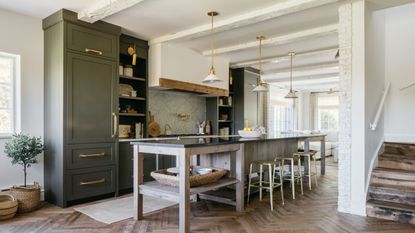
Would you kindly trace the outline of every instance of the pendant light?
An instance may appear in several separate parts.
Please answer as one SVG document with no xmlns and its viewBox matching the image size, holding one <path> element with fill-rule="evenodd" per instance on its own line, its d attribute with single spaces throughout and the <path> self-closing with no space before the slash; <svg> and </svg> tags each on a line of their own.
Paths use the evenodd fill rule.
<svg viewBox="0 0 415 233">
<path fill-rule="evenodd" d="M 255 87 L 252 91 L 255 92 L 268 92 L 269 90 L 267 86 L 267 83 L 262 80 L 262 40 L 266 39 L 265 38 L 264 36 L 257 36 L 256 38 L 259 42 L 259 78 L 257 83 Z"/>
<path fill-rule="evenodd" d="M 207 12 L 208 16 L 211 16 L 211 68 L 210 68 L 208 76 L 201 82 L 206 83 L 211 83 L 220 82 L 224 81 L 217 76 L 216 77 L 216 72 L 214 66 L 214 44 L 215 46 L 214 39 L 214 29 L 213 25 L 214 21 L 214 16 L 216 16 L 220 13 L 213 11 L 211 12 Z"/>
<path fill-rule="evenodd" d="M 294 91 L 292 89 L 292 62 L 293 56 L 296 54 L 293 52 L 289 52 L 288 54 L 290 57 L 290 89 L 288 93 L 285 97 L 286 98 L 292 98 L 290 99 L 298 98 Z"/>
</svg>

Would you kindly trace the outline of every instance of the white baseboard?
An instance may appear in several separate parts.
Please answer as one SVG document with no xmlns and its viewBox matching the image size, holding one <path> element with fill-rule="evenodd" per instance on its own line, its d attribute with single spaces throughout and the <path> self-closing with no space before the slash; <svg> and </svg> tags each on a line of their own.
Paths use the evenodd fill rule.
<svg viewBox="0 0 415 233">
<path fill-rule="evenodd" d="M 44 201 L 44 189 L 41 189 L 40 198 L 41 201 Z M 0 194 L 2 192 L 6 192 L 10 191 L 10 188 L 0 188 Z"/>
<path fill-rule="evenodd" d="M 389 133 L 385 133 L 385 140 L 386 142 L 409 143 L 415 143 L 415 134 L 405 134 Z"/>
</svg>

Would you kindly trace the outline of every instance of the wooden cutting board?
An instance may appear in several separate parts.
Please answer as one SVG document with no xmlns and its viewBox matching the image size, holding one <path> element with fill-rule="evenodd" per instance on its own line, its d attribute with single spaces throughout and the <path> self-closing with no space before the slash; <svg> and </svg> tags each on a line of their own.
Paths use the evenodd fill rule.
<svg viewBox="0 0 415 233">
<path fill-rule="evenodd" d="M 155 116 L 150 113 L 152 112 L 149 112 L 150 120 L 149 119 L 148 130 L 148 134 L 152 137 L 156 137 L 160 136 L 160 126 L 156 121 L 155 123 L 154 117 Z"/>
</svg>

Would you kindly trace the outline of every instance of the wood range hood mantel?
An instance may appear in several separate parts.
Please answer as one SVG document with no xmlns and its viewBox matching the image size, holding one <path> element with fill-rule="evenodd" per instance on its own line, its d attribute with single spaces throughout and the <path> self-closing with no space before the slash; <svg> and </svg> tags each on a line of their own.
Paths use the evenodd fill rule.
<svg viewBox="0 0 415 233">
<path fill-rule="evenodd" d="M 180 81 L 171 79 L 163 78 L 159 78 L 159 84 L 158 86 L 162 88 L 166 88 L 175 90 L 204 95 L 219 96 L 229 96 L 229 91 L 225 89 L 207 86 L 207 85 L 196 84 L 188 82 Z"/>
</svg>

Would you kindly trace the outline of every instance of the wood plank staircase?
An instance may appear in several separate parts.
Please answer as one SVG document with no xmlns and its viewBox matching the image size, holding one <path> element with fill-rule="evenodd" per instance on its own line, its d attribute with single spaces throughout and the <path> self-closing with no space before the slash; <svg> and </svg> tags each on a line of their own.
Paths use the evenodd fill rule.
<svg viewBox="0 0 415 233">
<path fill-rule="evenodd" d="M 415 224 L 415 144 L 385 143 L 384 146 L 384 153 L 378 157 L 378 167 L 372 171 L 371 182 L 368 191 L 367 212 L 367 216 L 407 223 Z"/>
</svg>

